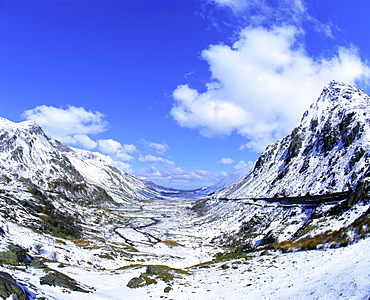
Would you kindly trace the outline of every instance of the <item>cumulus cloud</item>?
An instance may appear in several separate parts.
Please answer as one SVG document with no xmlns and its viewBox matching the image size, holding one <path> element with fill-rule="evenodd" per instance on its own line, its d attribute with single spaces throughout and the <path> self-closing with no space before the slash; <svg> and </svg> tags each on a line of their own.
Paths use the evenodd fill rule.
<svg viewBox="0 0 370 300">
<path fill-rule="evenodd" d="M 173 91 L 173 97 L 175 101 L 170 113 L 181 127 L 197 128 L 203 136 L 210 137 L 221 135 L 230 135 L 233 131 L 244 136 L 249 140 L 243 147 L 259 152 L 268 144 L 283 136 L 296 125 L 305 109 L 317 99 L 323 86 L 333 79 L 353 84 L 359 81 L 365 82 L 370 76 L 370 67 L 360 59 L 357 49 L 353 46 L 347 47 L 338 47 L 331 55 L 313 58 L 307 52 L 303 44 L 304 33 L 302 29 L 292 25 L 288 26 L 284 25 L 270 28 L 262 27 L 247 27 L 242 30 L 237 41 L 231 46 L 223 44 L 213 45 L 202 52 L 203 59 L 207 61 L 212 75 L 210 80 L 206 85 L 206 89 L 203 93 L 186 85 L 180 85 Z"/>
<path fill-rule="evenodd" d="M 48 136 L 68 145 L 79 146 L 85 149 L 90 150 L 96 148 L 104 154 L 104 159 L 121 170 L 127 172 L 132 172 L 132 166 L 125 162 L 135 159 L 130 154 L 137 152 L 136 146 L 131 144 L 125 144 L 123 145 L 119 142 L 112 139 L 102 139 L 95 141 L 88 136 L 106 131 L 108 124 L 104 119 L 103 113 L 89 111 L 81 107 L 69 106 L 66 108 L 58 108 L 50 106 L 42 105 L 26 111 L 22 114 L 25 119 L 32 120 L 41 126 Z"/>
<path fill-rule="evenodd" d="M 162 163 L 170 165 L 174 165 L 174 162 L 171 161 L 167 159 L 160 157 L 154 156 L 150 154 L 144 156 L 140 154 L 139 157 L 139 161 L 142 162 L 157 163 Z"/>
<path fill-rule="evenodd" d="M 234 160 L 230 158 L 223 158 L 216 163 L 221 164 L 230 164 L 234 163 Z"/>
<path fill-rule="evenodd" d="M 24 118 L 35 122 L 42 127 L 46 134 L 52 138 L 56 139 L 66 144 L 75 145 L 79 145 L 86 149 L 93 149 L 97 144 L 87 135 L 101 133 L 107 129 L 107 123 L 104 119 L 104 115 L 99 112 L 88 111 L 81 107 L 69 106 L 66 108 L 58 108 L 51 106 L 42 105 L 26 111 L 22 114 Z"/>
<path fill-rule="evenodd" d="M 222 6 L 230 7 L 235 13 L 238 12 L 239 12 L 247 8 L 248 6 L 248 1 L 238 0 L 210 0 L 210 2 L 217 5 Z"/>
<path fill-rule="evenodd" d="M 236 165 L 233 167 L 237 170 L 243 169 L 248 167 L 248 165 L 244 160 L 240 160 L 242 161 L 239 161 L 237 165 Z"/>
<path fill-rule="evenodd" d="M 102 154 L 103 153 L 95 152 L 94 153 L 95 155 L 99 157 L 103 160 L 120 170 L 127 173 L 131 173 L 133 172 L 132 165 L 128 163 L 120 161 L 114 160 L 111 156 Z"/>
<path fill-rule="evenodd" d="M 148 142 L 144 140 L 144 143 L 150 148 L 155 150 L 157 154 L 162 155 L 167 151 L 169 150 L 169 146 L 164 142 L 162 143 Z"/>
<path fill-rule="evenodd" d="M 250 161 L 246 162 L 243 160 L 239 161 L 234 167 L 235 170 L 247 169 L 251 169 L 253 166 L 255 162 L 254 161 Z"/>
<path fill-rule="evenodd" d="M 193 171 L 190 171 L 185 168 L 177 167 L 173 165 L 165 165 L 161 167 L 157 167 L 153 165 L 148 168 L 144 168 L 134 172 L 135 175 L 144 177 L 155 182 L 160 185 L 170 186 L 174 188 L 183 189 L 193 189 L 211 185 L 215 182 L 226 176 L 228 174 L 225 172 L 211 172 L 200 169 L 197 169 Z"/>
<path fill-rule="evenodd" d="M 120 161 L 129 161 L 135 159 L 128 153 L 133 153 L 137 151 L 136 146 L 131 144 L 125 144 L 123 145 L 119 142 L 112 139 L 107 139 L 103 140 L 101 139 L 97 141 L 97 143 L 98 149 L 103 153 L 107 154 L 119 160 Z"/>
<path fill-rule="evenodd" d="M 226 0 L 207 0 L 209 1 L 204 1 L 203 16 L 211 21 L 212 24 L 218 29 L 223 30 L 225 25 L 228 27 L 239 28 L 249 26 L 273 26 L 287 24 L 293 24 L 300 26 L 302 23 L 307 22 L 315 29 L 317 29 L 322 32 L 324 28 L 319 26 L 318 20 L 309 15 L 307 7 L 304 0 Z"/>
</svg>

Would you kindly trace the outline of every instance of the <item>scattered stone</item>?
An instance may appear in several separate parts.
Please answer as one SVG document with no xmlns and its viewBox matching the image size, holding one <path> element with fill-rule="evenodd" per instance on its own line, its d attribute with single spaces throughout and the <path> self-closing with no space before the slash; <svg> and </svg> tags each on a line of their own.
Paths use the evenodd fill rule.
<svg viewBox="0 0 370 300">
<path fill-rule="evenodd" d="M 137 288 L 138 287 L 146 281 L 141 277 L 135 277 L 133 278 L 128 282 L 127 287 L 133 288 Z"/>
<path fill-rule="evenodd" d="M 152 265 L 148 265 L 150 266 L 147 266 L 146 273 L 149 275 L 159 275 L 164 273 L 167 272 L 167 271 L 157 266 Z"/>
<path fill-rule="evenodd" d="M 0 272 L 0 296 L 4 298 L 5 299 L 7 298 L 12 299 L 11 296 L 14 299 L 23 300 L 27 300 L 28 298 L 27 296 L 20 286 L 18 286 L 16 282 L 11 275 L 5 272 Z M 15 297 L 11 295 L 15 295 L 16 299 Z"/>
<path fill-rule="evenodd" d="M 45 275 L 44 277 L 40 278 L 40 284 L 42 285 L 59 286 L 63 288 L 66 288 L 73 291 L 84 292 L 86 293 L 90 292 L 80 287 L 78 283 L 73 279 L 66 275 L 58 271 L 50 269 L 48 269 L 49 274 Z"/>
<path fill-rule="evenodd" d="M 0 252 L 0 260 L 1 264 L 3 264 L 17 266 L 19 265 L 19 261 L 17 256 L 16 253 L 8 251 L 6 252 Z"/>
<path fill-rule="evenodd" d="M 169 293 L 172 289 L 172 287 L 168 286 L 164 289 L 165 294 L 166 293 Z"/>
<path fill-rule="evenodd" d="M 225 264 L 220 267 L 224 270 L 229 269 L 229 266 L 226 264 Z"/>
<path fill-rule="evenodd" d="M 17 245 L 11 245 L 13 244 L 7 246 L 8 250 L 9 251 L 1 252 L 0 253 L 0 262 L 1 264 L 14 265 L 12 266 L 24 265 L 28 264 L 32 259 L 27 255 L 27 251 L 21 247 Z"/>
<path fill-rule="evenodd" d="M 46 264 L 44 263 L 45 259 L 41 257 L 37 257 L 33 259 L 31 263 L 31 266 L 35 268 L 42 269 L 46 269 L 48 268 Z"/>
</svg>

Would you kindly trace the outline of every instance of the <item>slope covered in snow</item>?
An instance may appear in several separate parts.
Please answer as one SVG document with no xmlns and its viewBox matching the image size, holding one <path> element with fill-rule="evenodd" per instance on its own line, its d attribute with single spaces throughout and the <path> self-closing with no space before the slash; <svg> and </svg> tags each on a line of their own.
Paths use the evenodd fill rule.
<svg viewBox="0 0 370 300">
<path fill-rule="evenodd" d="M 216 193 L 195 203 L 193 199 L 201 192 L 186 193 L 160 187 L 122 172 L 111 166 L 105 156 L 68 147 L 47 138 L 39 126 L 31 122 L 14 123 L 0 118 L 0 273 L 0 284 L 8 289 L 23 286 L 31 292 L 27 296 L 19 289 L 19 299 L 119 299 L 126 298 L 149 299 L 233 299 L 237 298 L 268 299 L 368 299 L 370 295 L 369 247 L 370 225 L 370 178 L 368 172 L 369 148 L 369 97 L 354 87 L 333 81 L 324 90 L 318 101 L 305 114 L 300 125 L 289 135 L 267 148 L 250 172 L 241 171 L 202 192 Z M 291 203 L 271 196 L 316 194 L 339 191 L 352 189 L 345 197 L 331 201 Z M 0 295 L 5 299 L 12 293 L 3 293 L 0 287 Z"/>
<path fill-rule="evenodd" d="M 103 190 L 112 198 L 112 202 L 120 203 L 161 197 L 161 193 L 168 190 L 154 185 L 154 184 L 123 172 L 112 166 L 106 156 L 100 154 L 68 147 L 55 140 L 49 139 L 38 125 L 31 121 L 26 121 L 18 124 L 0 117 L 0 159 L 2 167 L 0 171 L 4 174 L 16 174 L 28 179 L 42 189 L 49 189 L 67 190 L 74 195 L 77 190 L 84 188 Z"/>
<path fill-rule="evenodd" d="M 285 241 L 299 237 L 301 233 L 317 227 L 330 228 L 335 224 L 335 230 L 344 226 L 350 220 L 354 221 L 367 211 L 369 204 L 367 200 L 370 152 L 370 96 L 353 86 L 333 81 L 324 88 L 319 98 L 304 115 L 299 125 L 289 134 L 280 140 L 268 146 L 256 162 L 251 172 L 239 181 L 223 190 L 196 203 L 193 209 L 199 213 L 203 223 L 212 228 L 219 228 L 220 234 L 214 237 L 213 242 L 242 249 L 253 249 L 261 245 Z M 323 195 L 333 198 L 333 203 L 307 201 L 303 198 L 286 198 L 294 196 Z M 350 196 L 338 202 L 330 193 L 348 191 Z M 345 211 L 349 214 L 339 217 Z"/>
<path fill-rule="evenodd" d="M 251 170 L 249 169 L 251 168 L 243 168 L 231 173 L 230 173 L 226 176 L 213 185 L 212 186 L 201 189 L 194 193 L 200 197 L 204 197 L 212 195 L 217 193 L 229 187 L 233 184 L 239 181 L 249 174 Z"/>
<path fill-rule="evenodd" d="M 324 88 L 319 98 L 304 115 L 300 123 L 291 133 L 275 143 L 269 145 L 256 162 L 252 171 L 248 176 L 216 195 L 217 198 L 238 198 L 287 196 L 311 194 L 320 194 L 348 190 L 355 187 L 356 183 L 367 175 L 369 170 L 370 148 L 370 97 L 358 88 L 338 82 L 333 81 Z"/>
</svg>

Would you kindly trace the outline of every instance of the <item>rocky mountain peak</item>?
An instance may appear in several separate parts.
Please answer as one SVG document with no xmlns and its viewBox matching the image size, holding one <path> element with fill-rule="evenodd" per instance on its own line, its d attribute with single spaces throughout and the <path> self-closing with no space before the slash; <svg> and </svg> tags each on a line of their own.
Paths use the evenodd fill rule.
<svg viewBox="0 0 370 300">
<path fill-rule="evenodd" d="M 234 198 L 251 196 L 256 197 L 264 197 L 302 195 L 309 193 L 316 194 L 341 191 L 352 188 L 356 183 L 368 173 L 369 169 L 368 164 L 370 157 L 370 97 L 365 93 L 356 87 L 332 80 L 323 90 L 317 101 L 305 112 L 299 125 L 289 134 L 280 140 L 268 146 L 256 162 L 252 173 L 245 178 L 221 192 L 218 196 Z"/>
<path fill-rule="evenodd" d="M 339 117 L 343 117 L 345 115 L 357 110 L 365 109 L 365 114 L 367 110 L 367 107 L 370 103 L 370 97 L 366 93 L 354 86 L 340 82 L 334 81 L 325 86 L 317 101 L 310 106 L 310 109 L 305 112 L 300 123 L 303 125 L 307 122 L 321 122 L 333 118 L 335 114 Z M 364 119 L 369 119 L 365 117 Z"/>
</svg>

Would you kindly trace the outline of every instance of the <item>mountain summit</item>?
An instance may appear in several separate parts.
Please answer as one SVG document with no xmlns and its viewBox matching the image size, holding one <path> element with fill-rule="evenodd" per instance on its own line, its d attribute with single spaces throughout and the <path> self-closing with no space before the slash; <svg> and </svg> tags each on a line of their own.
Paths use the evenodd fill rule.
<svg viewBox="0 0 370 300">
<path fill-rule="evenodd" d="M 251 172 L 241 180 L 217 194 L 216 198 L 231 198 L 293 196 L 309 194 L 323 194 L 353 189 L 357 182 L 366 176 L 369 171 L 370 147 L 370 97 L 365 93 L 356 87 L 333 80 L 329 85 L 325 86 L 319 98 L 304 114 L 300 124 L 289 134 L 280 140 L 268 146 L 256 162 Z"/>
<path fill-rule="evenodd" d="M 317 236 L 311 249 L 328 246 L 329 241 L 322 236 L 334 238 L 329 231 L 348 232 L 346 226 L 352 222 L 367 222 L 369 210 L 370 172 L 369 166 L 370 154 L 370 97 L 358 88 L 332 80 L 323 90 L 317 101 L 305 112 L 299 125 L 289 134 L 278 141 L 269 145 L 255 163 L 251 171 L 240 180 L 219 192 L 197 202 L 192 208 L 203 218 L 205 223 L 212 224 L 212 228 L 220 230 L 221 234 L 213 239 L 214 243 L 244 249 L 254 249 L 259 246 L 283 242 L 289 243 L 298 242 L 305 238 Z M 347 242 L 351 240 L 350 235 L 342 234 L 342 240 Z M 307 249 L 297 245 L 295 249 Z M 333 242 L 333 248 L 338 246 Z"/>
</svg>

